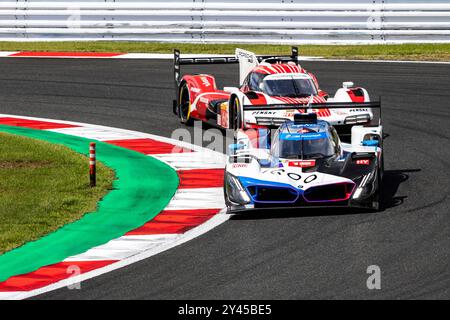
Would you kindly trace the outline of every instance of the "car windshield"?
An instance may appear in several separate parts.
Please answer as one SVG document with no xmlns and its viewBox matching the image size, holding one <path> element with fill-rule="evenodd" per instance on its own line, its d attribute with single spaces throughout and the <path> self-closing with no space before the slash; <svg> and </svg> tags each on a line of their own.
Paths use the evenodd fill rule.
<svg viewBox="0 0 450 320">
<path fill-rule="evenodd" d="M 334 155 L 334 150 L 332 142 L 325 132 L 319 133 L 297 134 L 283 133 L 279 134 L 278 138 L 274 140 L 272 152 L 273 156 L 286 159 L 312 159 L 328 157 Z"/>
<path fill-rule="evenodd" d="M 268 95 L 275 96 L 298 97 L 307 97 L 313 95 L 317 95 L 316 89 L 314 85 L 310 79 L 300 78 L 286 78 L 284 79 L 266 79 L 263 81 L 264 85 L 264 90 Z"/>
</svg>

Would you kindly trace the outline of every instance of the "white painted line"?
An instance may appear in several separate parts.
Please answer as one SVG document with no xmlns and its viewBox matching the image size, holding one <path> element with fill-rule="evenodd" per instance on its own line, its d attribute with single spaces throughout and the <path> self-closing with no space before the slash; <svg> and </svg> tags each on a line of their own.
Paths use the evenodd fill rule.
<svg viewBox="0 0 450 320">
<path fill-rule="evenodd" d="M 58 58 L 81 59 L 139 59 L 162 60 L 168 60 L 173 59 L 173 54 L 149 53 L 125 53 L 116 56 L 108 57 L 84 56 L 18 56 L 18 58 Z M 397 60 L 372 60 L 366 59 L 362 60 L 352 59 L 340 59 L 326 58 L 319 56 L 299 56 L 299 61 L 320 61 L 343 62 L 354 62 L 377 63 L 406 63 L 429 64 L 450 64 L 450 61 L 419 61 Z M 226 54 L 182 54 L 182 58 L 215 57 L 233 57 L 232 55 Z M 4 51 L 0 51 L 0 57 L 9 57 L 14 54 L 19 53 L 21 51 L 8 52 Z"/>
<path fill-rule="evenodd" d="M 173 59 L 174 56 L 173 53 L 166 54 L 156 53 L 125 53 L 112 56 L 81 56 L 69 56 L 65 55 L 57 56 L 40 55 L 26 56 L 12 56 L 18 58 L 55 58 L 59 59 L 63 58 L 72 59 L 137 59 L 160 60 L 166 60 Z M 182 53 L 182 58 L 197 58 L 202 57 L 206 58 L 211 57 L 234 57 L 233 55 L 227 54 L 198 54 Z M 0 57 L 10 57 L 15 54 L 20 53 L 20 51 L 8 52 L 4 51 L 0 51 Z M 298 60 L 303 60 L 318 59 L 322 57 L 310 56 L 301 56 Z"/>
<path fill-rule="evenodd" d="M 64 128 L 56 129 L 51 129 L 47 131 L 55 132 L 63 134 L 75 136 L 102 141 L 112 140 L 133 139 L 143 138 L 146 135 L 140 134 L 130 134 L 102 128 L 88 127 L 83 126 L 83 127 Z"/>
<path fill-rule="evenodd" d="M 164 241 L 169 241 L 167 240 L 173 241 L 180 237 L 180 234 L 156 234 L 152 235 L 127 235 L 123 237 L 128 239 L 129 240 L 133 240 L 131 239 L 138 240 L 147 241 L 151 242 L 151 241 L 155 242 Z"/>
<path fill-rule="evenodd" d="M 154 157 L 169 164 L 179 170 L 194 169 L 217 168 L 224 168 L 226 163 L 222 155 L 218 155 L 214 153 L 196 152 L 191 153 L 170 154 L 158 155 L 151 155 Z"/>
<path fill-rule="evenodd" d="M 84 253 L 67 258 L 63 261 L 91 261 L 98 260 L 96 261 L 113 260 L 121 260 L 163 244 L 169 241 L 173 241 L 180 235 L 174 234 L 168 235 L 152 235 L 144 237 L 142 236 L 138 237 L 134 236 L 124 236 L 114 239 L 103 245 L 90 249 Z"/>
<path fill-rule="evenodd" d="M 366 60 L 348 59 L 340 59 L 318 58 L 310 58 L 312 59 L 308 59 L 308 61 L 314 61 L 335 62 L 346 62 L 367 63 L 392 63 L 413 64 L 450 64 L 450 61 L 419 61 L 397 60 L 372 60 L 364 59 Z"/>
<path fill-rule="evenodd" d="M 3 300 L 17 300 L 24 299 L 20 297 L 23 295 L 23 292 L 0 292 L 0 301 Z"/>
<path fill-rule="evenodd" d="M 363 59 L 365 60 L 357 59 L 340 59 L 326 58 L 319 56 L 299 56 L 298 59 L 300 61 L 319 61 L 342 62 L 355 62 L 378 63 L 402 63 L 435 64 L 450 64 L 450 62 L 446 61 L 422 61 L 400 60 L 377 60 Z M 123 55 L 112 57 L 110 58 L 117 59 L 155 59 L 168 60 L 173 59 L 173 54 L 164 54 L 128 53 Z M 182 54 L 182 58 L 211 57 L 233 57 L 232 55 L 216 54 Z"/>
<path fill-rule="evenodd" d="M 16 51 L 14 52 L 4 51 L 0 51 L 0 57 L 7 57 L 14 54 L 18 53 L 20 53 Z"/>
<path fill-rule="evenodd" d="M 165 210 L 180 210 L 187 209 L 191 210 L 198 209 L 221 209 L 225 207 L 223 191 L 223 188 L 200 188 L 196 189 L 179 189 L 169 203 Z"/>
<path fill-rule="evenodd" d="M 175 58 L 173 53 L 168 54 L 154 53 L 127 53 L 122 55 L 111 58 L 126 59 L 157 59 L 166 60 Z M 181 53 L 182 58 L 198 58 L 221 57 L 234 57 L 234 55 L 228 54 L 199 54 Z M 320 59 L 322 57 L 316 56 L 299 56 L 299 60 Z"/>
<path fill-rule="evenodd" d="M 61 55 L 57 55 L 39 54 L 39 52 L 35 52 L 35 54 L 31 55 L 25 54 L 27 55 L 15 55 L 18 54 L 23 53 L 23 51 L 13 52 L 6 52 L 0 51 L 0 57 L 17 58 L 23 58 L 36 59 L 34 58 L 45 59 L 113 59 L 122 55 L 119 53 L 115 53 L 111 56 L 107 55 L 94 55 L 96 54 L 90 55 L 83 55 L 84 52 L 79 52 L 79 55 L 64 55 L 65 52 L 61 52 Z M 32 51 L 29 53 L 33 53 Z"/>
</svg>

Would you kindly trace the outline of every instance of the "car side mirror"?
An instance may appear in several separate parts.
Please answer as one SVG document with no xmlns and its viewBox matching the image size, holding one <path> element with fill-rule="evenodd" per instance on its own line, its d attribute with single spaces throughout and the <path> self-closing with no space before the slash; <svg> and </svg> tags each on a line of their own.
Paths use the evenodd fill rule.
<svg viewBox="0 0 450 320">
<path fill-rule="evenodd" d="M 341 154 L 341 150 L 340 146 L 336 146 L 335 149 L 335 154 L 340 155 Z"/>
<path fill-rule="evenodd" d="M 326 100 L 329 98 L 329 94 L 326 92 L 320 89 L 318 91 L 318 95 Z"/>
<path fill-rule="evenodd" d="M 350 81 L 347 81 L 342 83 L 342 88 L 346 89 L 350 88 L 354 86 L 354 83 Z"/>
</svg>

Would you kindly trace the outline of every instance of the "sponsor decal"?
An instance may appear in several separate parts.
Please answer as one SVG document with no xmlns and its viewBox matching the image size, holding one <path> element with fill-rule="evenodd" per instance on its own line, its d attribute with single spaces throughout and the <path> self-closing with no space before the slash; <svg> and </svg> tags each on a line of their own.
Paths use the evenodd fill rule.
<svg viewBox="0 0 450 320">
<path fill-rule="evenodd" d="M 288 162 L 288 166 L 291 167 L 296 167 L 305 168 L 314 167 L 316 163 L 316 160 L 314 159 L 310 160 L 306 160 L 290 161 Z"/>
<path fill-rule="evenodd" d="M 281 115 L 284 117 L 293 118 L 295 113 L 296 113 L 295 110 L 287 110 Z"/>
<path fill-rule="evenodd" d="M 253 63 L 253 55 L 245 52 L 243 51 L 240 51 L 236 52 L 236 53 L 239 59 L 241 57 L 246 58 L 249 63 Z"/>
<path fill-rule="evenodd" d="M 295 124 L 295 123 L 291 125 L 291 128 L 295 128 L 310 127 L 317 127 L 317 124 L 306 123 L 302 124 Z"/>
<path fill-rule="evenodd" d="M 280 136 L 280 140 L 313 140 L 325 138 L 328 136 L 325 132 L 321 132 L 319 133 L 281 133 Z"/>
<path fill-rule="evenodd" d="M 368 109 L 366 108 L 358 108 L 356 109 L 350 109 L 349 112 L 357 112 L 368 111 Z"/>
<path fill-rule="evenodd" d="M 200 77 L 201 80 L 204 86 L 208 87 L 211 86 L 211 85 L 207 77 Z"/>
<path fill-rule="evenodd" d="M 254 111 L 253 110 L 252 115 L 272 115 L 276 114 L 276 111 Z"/>
<path fill-rule="evenodd" d="M 248 164 L 244 163 L 234 163 L 232 166 L 232 168 L 247 168 L 248 166 Z"/>
<path fill-rule="evenodd" d="M 368 165 L 370 164 L 370 160 L 368 159 L 358 159 L 357 161 L 356 159 L 356 164 L 359 165 Z"/>
<path fill-rule="evenodd" d="M 311 79 L 311 78 L 308 74 L 302 73 L 278 73 L 270 75 L 269 75 L 264 79 L 269 80 L 273 80 L 292 79 Z M 279 67 L 276 65 L 272 65 L 272 67 Z"/>
</svg>

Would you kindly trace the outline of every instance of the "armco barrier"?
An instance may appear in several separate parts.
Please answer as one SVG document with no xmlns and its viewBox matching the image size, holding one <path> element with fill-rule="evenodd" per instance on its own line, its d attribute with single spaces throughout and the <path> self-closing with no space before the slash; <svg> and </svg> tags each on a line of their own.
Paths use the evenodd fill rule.
<svg viewBox="0 0 450 320">
<path fill-rule="evenodd" d="M 49 0 L 0 0 L 0 40 L 136 40 L 182 42 L 196 42 L 287 43 L 395 43 L 418 42 L 450 42 L 450 0 L 433 0 L 429 1 L 407 0 L 210 0 L 168 0 L 164 1 L 134 0 L 73 0 L 69 1 Z"/>
</svg>

